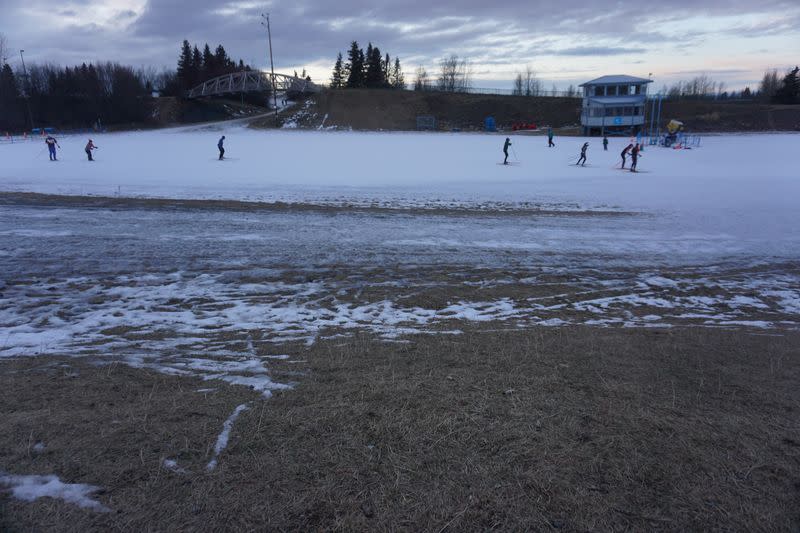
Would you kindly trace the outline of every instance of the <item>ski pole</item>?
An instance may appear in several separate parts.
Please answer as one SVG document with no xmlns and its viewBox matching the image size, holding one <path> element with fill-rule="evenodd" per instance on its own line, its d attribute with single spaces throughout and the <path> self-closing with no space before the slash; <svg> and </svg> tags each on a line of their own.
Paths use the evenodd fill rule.
<svg viewBox="0 0 800 533">
<path fill-rule="evenodd" d="M 511 148 L 512 150 L 513 155 L 514 153 L 514 157 L 518 163 L 519 161 L 519 159 L 512 144 Z"/>
</svg>

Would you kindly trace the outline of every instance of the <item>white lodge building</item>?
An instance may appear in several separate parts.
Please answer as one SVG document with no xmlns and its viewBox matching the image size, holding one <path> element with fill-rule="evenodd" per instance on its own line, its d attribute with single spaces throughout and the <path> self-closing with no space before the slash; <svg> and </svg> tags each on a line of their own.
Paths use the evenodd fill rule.
<svg viewBox="0 0 800 533">
<path fill-rule="evenodd" d="M 653 80 L 624 75 L 612 75 L 598 78 L 580 85 L 583 90 L 583 100 L 581 118 L 581 123 L 584 135 L 615 133 L 638 133 L 645 122 L 645 109 L 647 86 Z"/>
</svg>

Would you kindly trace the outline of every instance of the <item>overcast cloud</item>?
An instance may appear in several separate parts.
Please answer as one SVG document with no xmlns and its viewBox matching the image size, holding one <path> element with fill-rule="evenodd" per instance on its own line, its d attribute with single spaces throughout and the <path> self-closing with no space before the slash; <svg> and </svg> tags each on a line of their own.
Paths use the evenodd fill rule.
<svg viewBox="0 0 800 533">
<path fill-rule="evenodd" d="M 515 72 L 530 63 L 544 81 L 562 86 L 608 73 L 653 74 L 658 86 L 704 71 L 734 88 L 755 82 L 766 68 L 786 68 L 800 61 L 800 1 L 680 0 L 651 4 L 629 1 L 606 2 L 582 0 L 539 1 L 509 0 L 494 4 L 483 0 L 410 0 L 406 1 L 370 0 L 310 1 L 190 0 L 0 0 L 0 32 L 5 34 L 13 51 L 24 47 L 27 61 L 66 63 L 113 60 L 135 65 L 174 66 L 181 40 L 224 45 L 231 55 L 261 68 L 267 65 L 266 31 L 260 24 L 260 14 L 270 12 L 277 71 L 307 70 L 317 79 L 327 79 L 337 51 L 345 52 L 353 38 L 365 46 L 370 41 L 401 60 L 409 80 L 419 64 L 433 71 L 439 58 L 452 53 L 471 58 L 478 86 L 509 86 Z"/>
</svg>

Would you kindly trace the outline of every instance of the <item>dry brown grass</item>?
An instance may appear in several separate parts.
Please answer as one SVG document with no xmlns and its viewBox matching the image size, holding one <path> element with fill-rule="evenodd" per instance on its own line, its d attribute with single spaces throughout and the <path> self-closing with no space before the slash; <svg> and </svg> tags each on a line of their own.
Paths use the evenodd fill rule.
<svg viewBox="0 0 800 533">
<path fill-rule="evenodd" d="M 277 370 L 310 370 L 296 389 L 263 402 L 242 389 L 223 387 L 210 397 L 193 392 L 196 382 L 117 367 L 109 369 L 80 365 L 79 377 L 64 377 L 57 366 L 42 372 L 43 359 L 1 363 L 0 468 L 16 473 L 58 473 L 63 479 L 105 486 L 100 500 L 115 512 L 96 515 L 51 500 L 27 504 L 0 498 L 4 526 L 12 529 L 113 530 L 412 530 L 416 531 L 539 530 L 717 530 L 790 531 L 800 529 L 799 334 L 767 336 L 741 332 L 694 329 L 664 331 L 573 328 L 497 332 L 482 329 L 455 336 L 418 336 L 405 343 L 387 343 L 363 336 L 319 342 L 302 355 L 307 365 L 278 364 Z M 235 404 L 253 402 L 234 427 L 230 446 L 213 474 L 203 472 L 209 446 Z M 31 456 L 26 449 L 32 437 L 55 443 L 42 457 Z M 158 469 L 163 456 L 178 458 L 188 476 Z"/>
</svg>

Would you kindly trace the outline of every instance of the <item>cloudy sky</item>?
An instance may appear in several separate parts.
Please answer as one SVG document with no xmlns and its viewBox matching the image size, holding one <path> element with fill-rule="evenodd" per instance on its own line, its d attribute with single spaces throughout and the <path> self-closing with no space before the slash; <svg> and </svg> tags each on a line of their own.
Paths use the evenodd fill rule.
<svg viewBox="0 0 800 533">
<path fill-rule="evenodd" d="M 351 40 L 374 43 L 384 52 L 400 57 L 409 82 L 417 65 L 434 72 L 439 58 L 454 53 L 471 59 L 476 86 L 510 88 L 515 72 L 529 63 L 548 87 L 555 82 L 560 88 L 605 74 L 618 73 L 654 77 L 656 87 L 705 72 L 733 89 L 756 84 L 766 68 L 785 69 L 800 62 L 800 0 L 673 0 L 666 2 L 579 0 L 504 0 L 492 3 L 485 0 L 265 0 L 0 0 L 0 33 L 5 34 L 11 50 L 25 49 L 25 61 L 67 63 L 113 60 L 135 65 L 174 66 L 181 41 L 222 43 L 231 55 L 261 68 L 268 65 L 266 34 L 260 23 L 260 13 L 271 13 L 276 72 L 307 69 L 315 79 L 328 79 L 337 51 L 345 52 Z M 20 58 L 18 52 L 8 59 L 12 64 Z"/>
</svg>

